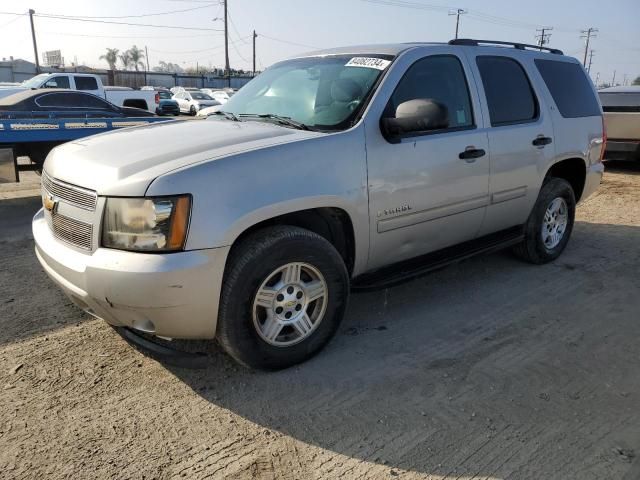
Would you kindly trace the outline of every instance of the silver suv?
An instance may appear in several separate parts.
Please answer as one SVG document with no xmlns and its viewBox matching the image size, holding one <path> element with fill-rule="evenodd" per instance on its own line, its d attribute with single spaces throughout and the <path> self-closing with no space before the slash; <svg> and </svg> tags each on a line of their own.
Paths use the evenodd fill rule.
<svg viewBox="0 0 640 480">
<path fill-rule="evenodd" d="M 594 192 L 602 179 L 603 114 L 592 84 L 579 62 L 557 50 L 544 52 L 528 45 L 457 39 L 447 44 L 425 43 L 359 46 L 323 51 L 277 63 L 246 85 L 213 115 L 204 120 L 138 127 L 71 142 L 54 149 L 45 162 L 42 182 L 44 207 L 32 220 L 37 256 L 47 273 L 79 307 L 113 325 L 173 338 L 215 338 L 234 359 L 253 368 L 274 369 L 286 367 L 311 357 L 327 343 L 341 324 L 350 290 L 384 287 L 473 254 L 509 246 L 522 258 L 537 265 L 557 259 L 567 245 L 572 230 L 576 203 Z"/>
</svg>

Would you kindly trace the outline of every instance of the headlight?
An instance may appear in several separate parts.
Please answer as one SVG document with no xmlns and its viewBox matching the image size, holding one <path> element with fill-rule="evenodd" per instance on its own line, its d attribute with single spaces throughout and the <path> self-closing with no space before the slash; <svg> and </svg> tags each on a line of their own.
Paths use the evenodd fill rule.
<svg viewBox="0 0 640 480">
<path fill-rule="evenodd" d="M 138 251 L 176 251 L 183 250 L 188 228 L 191 203 L 191 196 L 185 196 L 145 198 L 108 198 L 106 204 L 102 230 L 102 246 L 110 248 Z"/>
</svg>

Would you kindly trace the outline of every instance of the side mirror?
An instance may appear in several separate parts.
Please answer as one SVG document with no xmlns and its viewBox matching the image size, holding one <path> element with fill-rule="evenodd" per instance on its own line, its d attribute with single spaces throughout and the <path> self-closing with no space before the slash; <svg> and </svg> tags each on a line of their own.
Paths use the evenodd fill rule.
<svg viewBox="0 0 640 480">
<path fill-rule="evenodd" d="M 403 136 L 413 133 L 444 129 L 449 127 L 449 117 L 447 107 L 443 104 L 430 99 L 414 99 L 402 103 L 396 108 L 395 117 L 383 117 L 381 120 L 381 129 L 384 136 L 390 141 L 398 141 Z"/>
</svg>

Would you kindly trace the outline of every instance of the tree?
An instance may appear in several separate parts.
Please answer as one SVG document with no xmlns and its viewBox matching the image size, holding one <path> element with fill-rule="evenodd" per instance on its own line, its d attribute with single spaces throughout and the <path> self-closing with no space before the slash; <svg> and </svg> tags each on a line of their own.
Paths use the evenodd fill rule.
<svg viewBox="0 0 640 480">
<path fill-rule="evenodd" d="M 119 58 L 123 66 L 123 69 L 126 70 L 131 63 L 131 59 L 129 55 L 129 51 L 123 51 L 119 56 Z"/>
<path fill-rule="evenodd" d="M 139 67 L 142 67 L 143 71 L 145 69 L 145 65 L 143 61 L 142 61 L 145 57 L 142 49 L 140 49 L 134 44 L 127 52 L 131 63 L 134 67 L 136 71 L 139 71 Z"/>
<path fill-rule="evenodd" d="M 170 62 L 166 62 L 161 60 L 158 66 L 152 68 L 152 70 L 156 72 L 169 73 L 182 73 L 183 69 L 178 65 Z"/>
<path fill-rule="evenodd" d="M 101 56 L 100 55 L 100 60 L 105 60 L 109 65 L 109 69 L 112 70 L 116 70 L 116 63 L 118 59 L 118 55 L 119 51 L 117 48 L 107 48 L 107 53 Z"/>
<path fill-rule="evenodd" d="M 636 77 L 634 81 L 633 80 L 632 85 L 640 85 L 640 76 L 639 76 L 637 77 Z"/>
</svg>

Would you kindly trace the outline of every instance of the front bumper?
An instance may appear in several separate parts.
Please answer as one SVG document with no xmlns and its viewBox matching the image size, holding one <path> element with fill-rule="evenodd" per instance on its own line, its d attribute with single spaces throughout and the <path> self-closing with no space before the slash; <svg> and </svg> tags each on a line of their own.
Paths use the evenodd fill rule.
<svg viewBox="0 0 640 480">
<path fill-rule="evenodd" d="M 48 276 L 57 284 L 74 303 L 87 312 L 115 326 L 124 326 L 165 337 L 176 338 L 213 338 L 215 334 L 219 299 L 224 269 L 229 247 L 165 254 L 147 254 L 100 248 L 89 254 L 73 249 L 54 237 L 41 210 L 34 217 L 32 225 L 35 242 L 36 255 Z"/>
<path fill-rule="evenodd" d="M 603 175 L 604 171 L 604 166 L 602 162 L 599 162 L 592 165 L 587 169 L 585 183 L 583 191 L 579 201 L 584 201 L 597 190 L 602 180 Z"/>
</svg>

